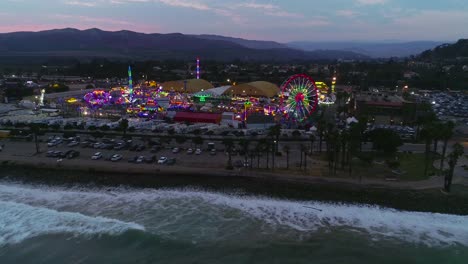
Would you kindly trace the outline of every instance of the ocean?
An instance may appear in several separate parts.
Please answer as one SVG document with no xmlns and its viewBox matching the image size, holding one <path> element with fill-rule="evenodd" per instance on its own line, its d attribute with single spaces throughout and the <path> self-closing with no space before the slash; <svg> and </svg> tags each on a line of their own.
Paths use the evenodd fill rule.
<svg viewBox="0 0 468 264">
<path fill-rule="evenodd" d="M 369 205 L 288 200 L 250 195 L 241 191 L 226 193 L 189 188 L 145 189 L 125 187 L 55 186 L 22 183 L 2 180 L 0 184 L 0 263 L 234 263 L 454 263 L 468 263 L 468 216 L 403 211 Z"/>
</svg>

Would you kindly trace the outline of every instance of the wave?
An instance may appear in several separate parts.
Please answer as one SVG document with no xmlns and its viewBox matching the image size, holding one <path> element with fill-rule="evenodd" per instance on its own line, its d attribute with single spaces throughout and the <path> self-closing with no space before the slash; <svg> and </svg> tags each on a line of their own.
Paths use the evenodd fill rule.
<svg viewBox="0 0 468 264">
<path fill-rule="evenodd" d="M 345 230 L 369 236 L 373 239 L 394 239 L 433 246 L 461 244 L 468 247 L 468 217 L 455 215 L 403 211 L 375 206 L 342 204 L 320 202 L 283 200 L 237 194 L 225 194 L 193 189 L 139 189 L 119 187 L 120 188 L 53 187 L 6 183 L 0 183 L 0 200 L 9 200 L 34 205 L 51 207 L 57 210 L 76 210 L 89 215 L 101 216 L 103 215 L 143 224 L 151 233 L 167 233 L 180 236 L 186 235 L 187 229 L 182 228 L 189 223 L 193 236 L 204 234 L 212 227 L 221 228 L 227 232 L 234 232 L 233 229 L 261 223 L 257 235 L 261 236 L 268 232 L 278 235 L 284 231 L 292 230 L 297 234 L 313 234 L 319 231 Z M 214 232 L 211 237 L 215 237 L 226 232 Z M 197 228 L 201 230 L 198 234 L 192 230 Z"/>
<path fill-rule="evenodd" d="M 116 235 L 132 229 L 140 230 L 144 230 L 143 226 L 133 223 L 127 223 L 122 221 L 100 217 L 90 217 L 79 213 L 71 212 L 61 212 L 45 208 L 41 208 L 19 203 L 0 201 L 0 246 L 19 243 L 26 239 L 43 235 L 69 233 L 82 236 L 101 234 L 107 234 Z"/>
</svg>

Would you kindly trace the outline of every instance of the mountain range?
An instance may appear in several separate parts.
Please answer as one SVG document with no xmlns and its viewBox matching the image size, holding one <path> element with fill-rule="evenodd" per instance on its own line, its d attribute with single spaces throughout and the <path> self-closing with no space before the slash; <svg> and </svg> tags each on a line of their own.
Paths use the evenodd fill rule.
<svg viewBox="0 0 468 264">
<path fill-rule="evenodd" d="M 413 55 L 417 55 L 427 50 L 431 49 L 444 43 L 445 42 L 429 41 L 415 41 L 411 42 L 291 42 L 287 44 L 290 47 L 308 51 L 326 48 L 339 50 L 350 51 L 358 53 L 374 58 L 406 57 Z"/>
<path fill-rule="evenodd" d="M 97 57 L 121 60 L 165 60 L 169 59 L 182 60 L 191 60 L 198 56 L 206 60 L 230 61 L 234 60 L 253 61 L 275 61 L 282 62 L 286 61 L 303 60 L 317 61 L 324 60 L 366 60 L 374 58 L 402 57 L 419 54 L 424 51 L 439 46 L 442 42 L 425 41 L 401 43 L 325 42 L 301 42 L 281 43 L 270 41 L 249 40 L 215 35 L 186 35 L 178 33 L 164 34 L 147 34 L 124 30 L 112 32 L 96 29 L 80 30 L 71 28 L 59 29 L 35 32 L 17 32 L 0 34 L 0 59 L 5 61 L 20 60 L 40 61 L 41 59 L 62 58 L 84 59 Z"/>
<path fill-rule="evenodd" d="M 446 44 L 440 45 L 430 50 L 423 52 L 419 57 L 420 59 L 425 60 L 431 61 L 436 60 L 448 60 L 459 59 L 468 60 L 468 39 L 459 39 L 456 43 L 452 44 Z"/>
<path fill-rule="evenodd" d="M 273 61 L 316 60 L 334 60 L 338 59 L 351 60 L 359 60 L 368 59 L 368 57 L 351 51 L 329 50 L 306 51 L 292 48 L 272 42 L 253 41 L 213 36 L 208 35 L 194 36 L 177 33 L 169 34 L 147 34 L 123 30 L 114 32 L 105 31 L 97 29 L 80 30 L 68 28 L 35 32 L 17 32 L 0 34 L 0 58 L 23 57 L 42 57 L 46 58 L 55 57 L 69 57 L 78 58 L 101 57 L 126 60 L 146 60 L 151 59 L 158 60 L 173 59 L 190 60 L 198 56 L 204 59 L 226 61 L 230 60 Z"/>
</svg>

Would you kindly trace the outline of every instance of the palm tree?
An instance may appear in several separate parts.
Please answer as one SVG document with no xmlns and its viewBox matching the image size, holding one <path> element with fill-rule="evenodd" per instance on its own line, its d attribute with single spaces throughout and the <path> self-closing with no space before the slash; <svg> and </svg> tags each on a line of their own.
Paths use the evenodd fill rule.
<svg viewBox="0 0 468 264">
<path fill-rule="evenodd" d="M 279 136 L 280 138 L 281 130 L 281 125 L 277 124 L 277 125 L 270 127 L 268 132 L 268 136 L 269 136 L 275 139 L 275 143 L 273 151 L 274 153 L 278 152 Z"/>
<path fill-rule="evenodd" d="M 319 151 L 321 154 L 322 150 L 322 146 L 323 138 L 326 126 L 326 123 L 322 116 L 320 117 L 319 118 L 317 124 L 317 131 L 319 135 Z"/>
<path fill-rule="evenodd" d="M 225 147 L 227 154 L 228 152 L 228 157 L 227 168 L 232 168 L 232 149 L 234 145 L 234 143 L 232 139 L 230 138 L 224 138 L 223 141 L 222 141 Z"/>
<path fill-rule="evenodd" d="M 257 143 L 255 147 L 255 152 L 257 156 L 257 168 L 260 168 L 260 158 L 262 151 L 263 148 L 262 143 L 261 141 L 257 141 Z"/>
<path fill-rule="evenodd" d="M 36 150 L 36 154 L 40 153 L 40 151 L 38 139 L 38 133 L 40 132 L 40 128 L 38 124 L 32 123 L 29 126 L 29 128 L 32 134 L 33 134 L 35 145 Z"/>
<path fill-rule="evenodd" d="M 441 135 L 441 139 L 444 141 L 441 159 L 440 166 L 440 170 L 443 170 L 443 166 L 445 158 L 448 141 L 453 135 L 453 130 L 455 125 L 452 121 L 448 121 L 443 128 Z"/>
<path fill-rule="evenodd" d="M 127 130 L 129 126 L 129 123 L 127 119 L 123 118 L 119 123 L 119 128 L 123 131 L 123 135 L 125 138 Z"/>
<path fill-rule="evenodd" d="M 310 135 L 309 138 L 311 144 L 310 145 L 310 150 L 312 154 L 314 148 L 313 148 L 315 140 L 315 136 L 314 135 Z"/>
<path fill-rule="evenodd" d="M 420 136 L 425 140 L 425 161 L 424 176 L 427 176 L 430 160 L 430 146 L 433 138 L 433 134 L 431 124 L 426 124 L 420 132 Z"/>
<path fill-rule="evenodd" d="M 453 149 L 452 153 L 449 154 L 449 159 L 448 163 L 450 168 L 448 172 L 446 173 L 444 183 L 444 188 L 446 192 L 450 192 L 454 171 L 454 169 L 458 161 L 459 157 L 463 155 L 464 154 L 464 150 L 463 146 L 459 143 L 458 142 L 453 145 Z"/>
<path fill-rule="evenodd" d="M 197 137 L 192 138 L 192 142 L 194 143 L 196 147 L 198 147 L 203 144 L 203 138 L 199 136 L 195 136 Z"/>
<path fill-rule="evenodd" d="M 290 146 L 288 145 L 284 145 L 283 148 L 283 150 L 286 154 L 286 169 L 289 169 L 289 162 Z"/>
</svg>

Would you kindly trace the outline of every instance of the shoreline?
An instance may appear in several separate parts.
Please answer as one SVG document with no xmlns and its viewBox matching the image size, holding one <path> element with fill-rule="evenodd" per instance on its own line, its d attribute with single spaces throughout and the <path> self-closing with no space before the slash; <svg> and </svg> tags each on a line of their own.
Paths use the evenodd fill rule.
<svg viewBox="0 0 468 264">
<path fill-rule="evenodd" d="M 35 164 L 31 162 L 2 162 L 2 171 L 0 178 L 2 180 L 65 186 L 80 184 L 102 186 L 126 186 L 140 188 L 195 188 L 218 192 L 232 193 L 241 191 L 247 195 L 256 195 L 280 199 L 301 200 L 312 200 L 337 203 L 363 204 L 393 208 L 399 210 L 468 215 L 468 192 L 454 192 L 448 195 L 441 193 L 440 188 L 420 190 L 399 188 L 386 186 L 345 182 L 331 182 L 324 179 L 313 178 L 306 180 L 300 178 L 280 177 L 269 174 L 256 172 L 252 175 L 246 175 L 238 174 L 234 171 L 211 169 L 167 167 L 150 173 L 144 170 L 121 170 L 118 166 L 111 170 L 89 168 L 64 166 L 56 167 L 44 164 Z"/>
</svg>

